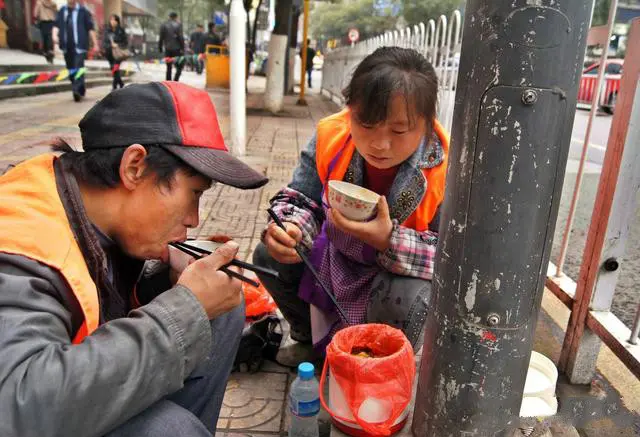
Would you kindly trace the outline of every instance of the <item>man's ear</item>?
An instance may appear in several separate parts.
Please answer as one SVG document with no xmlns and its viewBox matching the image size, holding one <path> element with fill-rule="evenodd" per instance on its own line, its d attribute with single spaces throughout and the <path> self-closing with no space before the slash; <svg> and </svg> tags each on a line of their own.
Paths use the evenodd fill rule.
<svg viewBox="0 0 640 437">
<path fill-rule="evenodd" d="M 135 189 L 142 181 L 145 175 L 146 165 L 145 159 L 147 155 L 146 149 L 141 144 L 135 144 L 128 147 L 125 151 L 121 159 L 119 172 L 120 178 L 124 187 L 129 190 Z"/>
</svg>

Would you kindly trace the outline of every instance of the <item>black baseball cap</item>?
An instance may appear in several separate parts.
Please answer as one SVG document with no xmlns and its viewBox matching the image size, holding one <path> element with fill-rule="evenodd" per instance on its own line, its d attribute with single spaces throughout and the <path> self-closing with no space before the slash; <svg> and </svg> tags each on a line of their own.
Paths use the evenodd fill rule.
<svg viewBox="0 0 640 437">
<path fill-rule="evenodd" d="M 231 154 L 225 144 L 219 125 L 215 108 L 209 96 L 206 92 L 181 83 L 168 81 L 142 84 L 134 84 L 112 92 L 90 109 L 79 124 L 84 150 L 130 146 L 135 143 L 147 146 L 160 146 L 175 155 L 199 173 L 221 183 L 243 189 L 259 188 L 267 183 L 268 179 Z"/>
</svg>

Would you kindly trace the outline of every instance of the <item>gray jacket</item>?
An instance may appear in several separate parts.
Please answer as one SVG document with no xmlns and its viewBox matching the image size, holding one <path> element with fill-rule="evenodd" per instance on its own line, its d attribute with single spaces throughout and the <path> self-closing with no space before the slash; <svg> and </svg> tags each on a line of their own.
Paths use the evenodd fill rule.
<svg viewBox="0 0 640 437">
<path fill-rule="evenodd" d="M 177 286 L 161 294 L 149 303 L 132 311 L 128 317 L 116 319 L 102 325 L 79 345 L 71 346 L 72 338 L 79 323 L 73 295 L 61 276 L 49 267 L 24 257 L 0 253 L 0 437 L 69 437 L 102 436 L 166 396 L 180 389 L 184 381 L 199 362 L 209 355 L 211 346 L 211 330 L 205 311 L 192 293 L 182 286 Z"/>
</svg>

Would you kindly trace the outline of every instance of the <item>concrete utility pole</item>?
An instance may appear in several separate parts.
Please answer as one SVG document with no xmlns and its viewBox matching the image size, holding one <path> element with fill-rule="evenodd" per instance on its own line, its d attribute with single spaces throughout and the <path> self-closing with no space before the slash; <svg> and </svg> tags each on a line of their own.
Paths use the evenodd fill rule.
<svg viewBox="0 0 640 437">
<path fill-rule="evenodd" d="M 230 8 L 230 39 L 229 43 L 230 49 L 230 113 L 231 129 L 232 151 L 237 155 L 244 155 L 246 150 L 246 30 L 245 25 L 247 20 L 247 16 L 243 5 L 242 0 L 232 0 Z"/>
<path fill-rule="evenodd" d="M 454 115 L 445 201 L 442 210 L 439 251 L 433 283 L 434 303 L 425 327 L 425 342 L 412 429 L 414 436 L 502 436 L 517 427 L 522 395 L 547 269 L 569 148 L 576 102 L 593 2 L 569 0 L 527 0 L 503 1 L 469 0 L 466 7 L 464 33 Z"/>
</svg>

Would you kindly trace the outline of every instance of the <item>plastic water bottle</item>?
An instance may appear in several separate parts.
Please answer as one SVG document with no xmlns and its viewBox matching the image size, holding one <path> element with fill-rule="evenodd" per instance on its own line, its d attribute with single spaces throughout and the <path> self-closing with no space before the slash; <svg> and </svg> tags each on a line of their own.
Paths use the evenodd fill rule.
<svg viewBox="0 0 640 437">
<path fill-rule="evenodd" d="M 314 367 L 312 363 L 304 362 L 298 366 L 298 376 L 293 383 L 290 390 L 289 401 L 289 406 L 291 414 L 291 422 L 288 434 L 289 437 L 319 437 L 318 416 L 320 410 L 319 389 L 319 385 L 314 375 Z"/>
</svg>

